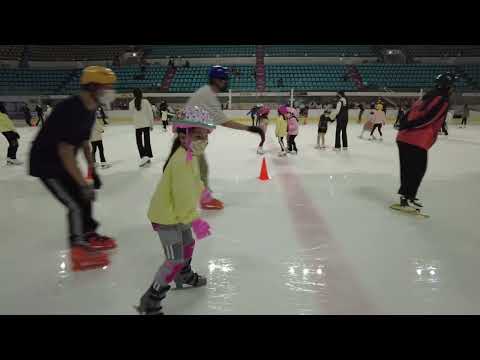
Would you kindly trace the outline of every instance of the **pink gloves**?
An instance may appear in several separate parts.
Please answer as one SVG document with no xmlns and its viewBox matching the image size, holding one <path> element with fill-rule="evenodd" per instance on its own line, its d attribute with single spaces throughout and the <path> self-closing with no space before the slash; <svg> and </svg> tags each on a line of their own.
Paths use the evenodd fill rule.
<svg viewBox="0 0 480 360">
<path fill-rule="evenodd" d="M 193 221 L 192 222 L 192 228 L 194 232 L 197 239 L 200 240 L 210 235 L 211 235 L 210 230 L 210 225 L 205 221 L 200 218 L 198 218 Z"/>
</svg>

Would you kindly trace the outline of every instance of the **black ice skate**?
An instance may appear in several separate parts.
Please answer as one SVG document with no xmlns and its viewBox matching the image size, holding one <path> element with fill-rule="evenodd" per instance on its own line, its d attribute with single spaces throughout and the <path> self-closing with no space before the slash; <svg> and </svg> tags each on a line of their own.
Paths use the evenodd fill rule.
<svg viewBox="0 0 480 360">
<path fill-rule="evenodd" d="M 166 294 L 170 288 L 170 286 L 161 287 L 159 290 L 154 289 L 153 284 L 141 298 L 139 306 L 135 307 L 135 308 L 140 315 L 165 315 L 162 311 L 161 301 L 166 297 Z"/>
<path fill-rule="evenodd" d="M 187 264 L 177 276 L 175 279 L 176 289 L 182 289 L 184 285 L 188 285 L 191 287 L 198 287 L 205 286 L 207 282 L 206 278 L 194 272 L 191 268 L 191 258 L 187 263 Z"/>
<path fill-rule="evenodd" d="M 421 209 L 423 206 L 418 198 L 412 198 L 414 199 L 409 199 L 408 201 L 410 205 L 411 206 L 416 208 Z"/>
</svg>

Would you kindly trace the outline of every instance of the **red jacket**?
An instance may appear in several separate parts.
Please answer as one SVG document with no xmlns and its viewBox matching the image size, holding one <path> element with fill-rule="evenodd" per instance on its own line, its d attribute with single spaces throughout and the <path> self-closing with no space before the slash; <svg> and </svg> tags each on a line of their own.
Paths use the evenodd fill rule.
<svg viewBox="0 0 480 360">
<path fill-rule="evenodd" d="M 416 146 L 426 150 L 430 149 L 437 139 L 438 133 L 446 117 L 449 105 L 448 96 L 437 94 L 425 100 L 421 99 L 414 103 L 411 109 L 406 115 L 406 120 L 405 125 L 400 127 L 396 140 Z"/>
</svg>

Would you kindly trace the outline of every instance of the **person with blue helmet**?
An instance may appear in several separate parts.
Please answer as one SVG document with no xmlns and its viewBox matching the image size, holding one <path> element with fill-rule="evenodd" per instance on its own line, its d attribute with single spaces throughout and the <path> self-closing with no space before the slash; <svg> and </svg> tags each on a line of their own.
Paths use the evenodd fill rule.
<svg viewBox="0 0 480 360">
<path fill-rule="evenodd" d="M 197 107 L 205 109 L 208 113 L 215 125 L 220 125 L 228 128 L 247 131 L 259 134 L 263 141 L 265 137 L 264 131 L 259 126 L 247 126 L 229 119 L 222 110 L 220 102 L 217 96 L 217 93 L 224 92 L 228 89 L 229 69 L 223 66 L 215 65 L 210 68 L 208 74 L 208 83 L 196 91 L 187 102 L 186 107 Z M 208 164 L 205 155 L 203 154 L 198 157 L 201 178 L 208 192 L 211 192 L 208 179 Z M 210 194 L 205 194 L 202 198 L 201 207 L 204 209 L 223 209 L 223 202 L 210 196 Z"/>
</svg>

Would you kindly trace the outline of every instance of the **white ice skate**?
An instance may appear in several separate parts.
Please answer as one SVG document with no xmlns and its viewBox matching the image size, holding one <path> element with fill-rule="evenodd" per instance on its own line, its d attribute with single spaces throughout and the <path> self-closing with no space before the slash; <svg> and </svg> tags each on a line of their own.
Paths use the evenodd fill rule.
<svg viewBox="0 0 480 360">
<path fill-rule="evenodd" d="M 142 167 L 143 167 L 150 163 L 150 158 L 146 157 L 143 157 L 140 161 L 140 162 L 139 166 Z"/>
<path fill-rule="evenodd" d="M 23 163 L 23 162 L 17 159 L 15 159 L 7 158 L 7 165 L 22 165 Z"/>
<path fill-rule="evenodd" d="M 265 153 L 262 147 L 258 147 L 257 152 L 257 154 L 262 155 Z"/>
<path fill-rule="evenodd" d="M 101 164 L 101 168 L 104 169 L 110 168 L 112 165 L 106 162 L 102 162 Z"/>
</svg>

